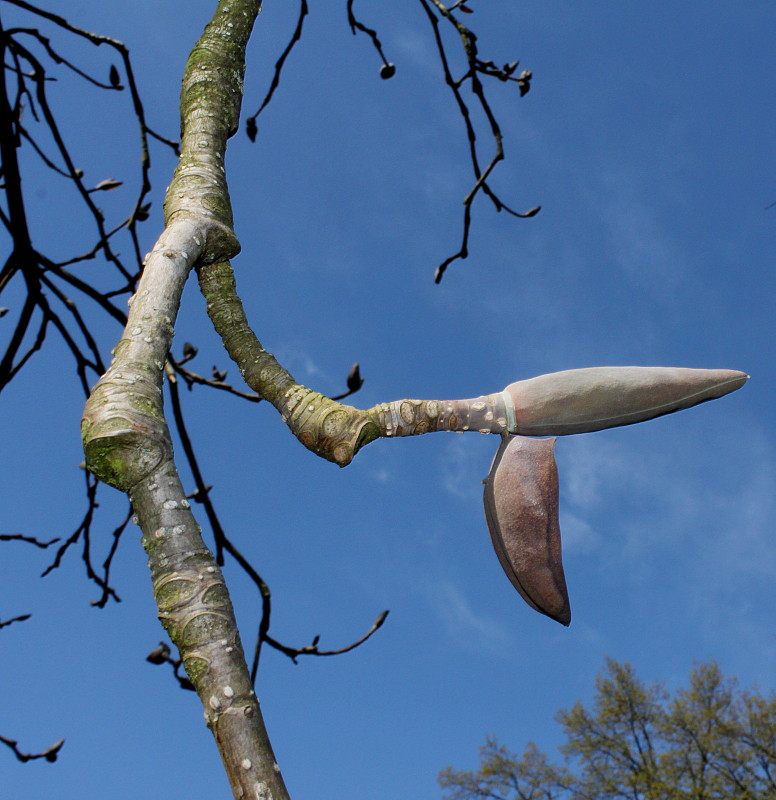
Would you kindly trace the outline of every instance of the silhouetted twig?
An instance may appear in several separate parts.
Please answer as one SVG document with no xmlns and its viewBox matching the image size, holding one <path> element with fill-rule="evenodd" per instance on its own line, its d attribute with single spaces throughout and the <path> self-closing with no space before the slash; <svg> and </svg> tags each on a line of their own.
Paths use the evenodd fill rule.
<svg viewBox="0 0 776 800">
<path fill-rule="evenodd" d="M 301 38 L 305 18 L 309 12 L 307 0 L 301 0 L 297 24 L 287 45 L 277 62 L 276 62 L 272 81 L 267 94 L 255 114 L 246 119 L 246 127 L 248 136 L 251 141 L 255 141 L 257 130 L 257 125 L 256 121 L 258 117 L 271 100 L 275 91 L 279 84 L 281 74 L 286 60 L 294 46 Z"/>
<path fill-rule="evenodd" d="M 382 61 L 381 76 L 385 79 L 392 77 L 395 73 L 395 68 L 393 64 L 387 60 L 376 32 L 359 21 L 355 16 L 353 9 L 354 0 L 347 0 L 347 13 L 348 23 L 354 36 L 360 31 L 369 36 Z"/>
<path fill-rule="evenodd" d="M 169 663 L 173 668 L 174 676 L 177 680 L 181 688 L 188 691 L 195 691 L 195 687 L 188 677 L 180 674 L 183 663 L 181 659 L 173 659 L 170 654 L 171 652 L 170 647 L 164 642 L 160 642 L 159 646 L 149 653 L 146 659 L 149 663 L 157 665 L 165 663 Z"/>
<path fill-rule="evenodd" d="M 37 539 L 37 538 L 21 534 L 0 534 L 0 541 L 23 541 L 34 545 L 42 549 L 44 549 L 61 540 L 58 537 L 45 542 Z"/>
<path fill-rule="evenodd" d="M 80 524 L 73 533 L 59 548 L 53 561 L 44 571 L 40 577 L 44 577 L 59 567 L 65 554 L 70 547 L 83 537 L 82 558 L 86 567 L 87 577 L 99 586 L 103 593 L 100 599 L 91 604 L 103 608 L 109 596 L 117 602 L 122 601 L 114 589 L 108 584 L 109 568 L 119 537 L 125 528 L 128 520 L 123 522 L 114 532 L 114 540 L 108 557 L 103 565 L 105 577 L 100 577 L 94 569 L 91 560 L 91 528 L 93 521 L 94 512 L 98 506 L 96 496 L 99 483 L 96 478 L 89 473 L 85 471 L 87 509 Z"/>
<path fill-rule="evenodd" d="M 318 648 L 318 644 L 320 637 L 316 634 L 311 644 L 300 648 L 293 648 L 283 645 L 268 635 L 265 635 L 264 639 L 269 645 L 290 657 L 292 661 L 296 662 L 297 657 L 303 655 L 326 656 L 330 656 L 343 654 L 352 650 L 364 643 L 381 627 L 389 613 L 389 609 L 381 613 L 375 620 L 369 631 L 356 641 L 345 647 L 334 650 L 323 651 Z"/>
<path fill-rule="evenodd" d="M 177 143 L 156 133 L 147 125 L 128 50 L 122 42 L 78 28 L 63 18 L 24 0 L 5 0 L 31 14 L 95 45 L 111 47 L 119 57 L 120 63 L 106 67 L 106 77 L 96 76 L 62 55 L 51 39 L 32 26 L 0 29 L 2 75 L 0 81 L 0 145 L 7 213 L 0 211 L 0 220 L 12 237 L 13 249 L 0 270 L 0 293 L 21 272 L 28 291 L 0 360 L 0 390 L 12 380 L 44 344 L 48 331 L 57 330 L 76 360 L 76 371 L 86 394 L 95 376 L 105 371 L 97 345 L 75 300 L 62 291 L 61 280 L 78 289 L 120 322 L 126 316 L 110 302 L 110 297 L 132 291 L 143 263 L 136 230 L 137 223 L 148 218 L 150 205 L 146 198 L 150 190 L 148 137 L 153 137 L 178 153 Z M 93 86 L 106 91 L 128 90 L 140 133 L 140 187 L 130 213 L 116 225 L 109 227 L 91 195 L 118 187 L 122 182 L 111 178 L 87 187 L 82 169 L 77 169 L 57 122 L 46 87 L 53 78 L 31 47 L 39 47 L 54 66 L 66 68 Z M 50 170 L 71 183 L 97 230 L 97 243 L 88 251 L 56 263 L 33 248 L 27 224 L 17 150 L 23 144 L 29 144 Z M 117 270 L 121 284 L 116 288 L 101 291 L 66 271 L 63 267 L 92 259 L 102 255 Z M 134 265 L 125 264 L 114 248 L 112 239 L 125 228 L 132 242 Z M 44 128 L 51 144 L 44 147 L 36 140 L 37 132 L 21 122 L 24 108 L 31 110 L 33 120 Z M 13 83 L 6 82 L 6 74 L 13 75 Z M 60 302 L 68 313 L 59 310 Z"/>
<path fill-rule="evenodd" d="M 31 617 L 31 614 L 25 614 L 6 620 L 0 620 L 0 629 L 9 626 L 14 623 L 17 622 L 25 621 Z"/>
<path fill-rule="evenodd" d="M 516 217 L 525 218 L 531 217 L 539 212 L 540 207 L 535 207 L 525 212 L 517 212 L 507 206 L 491 188 L 487 181 L 496 165 L 504 159 L 503 136 L 498 122 L 484 91 L 480 76 L 494 77 L 503 82 L 513 82 L 518 85 L 521 97 L 529 91 L 532 74 L 526 70 L 517 77 L 512 76 L 520 62 L 512 62 L 500 68 L 491 61 L 482 61 L 478 55 L 476 35 L 452 14 L 461 3 L 447 7 L 439 0 L 419 0 L 431 24 L 445 79 L 453 94 L 466 128 L 471 161 L 475 176 L 475 184 L 463 201 L 464 207 L 462 242 L 458 251 L 443 261 L 436 269 L 434 282 L 439 283 L 448 266 L 455 260 L 467 258 L 473 201 L 481 190 L 490 200 L 497 211 L 504 211 Z M 471 89 L 481 110 L 487 119 L 495 149 L 488 165 L 483 169 L 480 165 L 477 141 L 477 134 L 468 105 L 461 91 L 461 87 L 467 80 L 470 84 Z M 456 80 L 453 76 L 439 26 L 441 19 L 447 20 L 455 29 L 461 41 L 468 68 L 461 78 Z M 434 8 L 440 14 L 439 18 L 434 12 Z"/>
<path fill-rule="evenodd" d="M 19 750 L 17 741 L 1 736 L 0 737 L 0 742 L 8 746 L 14 753 L 19 761 L 24 762 L 42 758 L 49 762 L 53 763 L 57 760 L 59 752 L 64 744 L 65 740 L 61 739 L 42 752 L 37 754 L 24 753 Z"/>
<path fill-rule="evenodd" d="M 177 361 L 168 354 L 168 360 L 175 372 L 181 376 L 190 391 L 195 384 L 208 386 L 214 389 L 220 390 L 252 402 L 261 402 L 263 398 L 258 394 L 246 392 L 236 389 L 226 382 L 206 378 L 182 366 L 183 361 Z"/>
<path fill-rule="evenodd" d="M 114 556 L 117 551 L 120 540 L 132 516 L 132 506 L 121 523 L 113 530 L 111 547 L 102 566 L 103 570 L 103 576 L 101 580 L 102 594 L 98 600 L 90 602 L 93 605 L 101 608 L 106 605 L 111 595 L 118 601 L 119 599 L 109 586 L 110 570 Z"/>
</svg>

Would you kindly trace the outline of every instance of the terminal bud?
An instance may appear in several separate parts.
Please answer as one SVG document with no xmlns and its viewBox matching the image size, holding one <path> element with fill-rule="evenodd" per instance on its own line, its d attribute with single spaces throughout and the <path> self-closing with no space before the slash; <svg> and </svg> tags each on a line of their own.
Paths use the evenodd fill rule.
<svg viewBox="0 0 776 800">
<path fill-rule="evenodd" d="M 511 384 L 502 392 L 506 403 L 514 407 L 514 425 L 510 425 L 510 432 L 530 436 L 552 436 L 582 433 L 636 423 L 693 406 L 702 402 L 718 398 L 741 387 L 749 376 L 739 371 L 718 369 L 714 370 L 662 367 L 594 367 L 556 372 Z"/>
</svg>

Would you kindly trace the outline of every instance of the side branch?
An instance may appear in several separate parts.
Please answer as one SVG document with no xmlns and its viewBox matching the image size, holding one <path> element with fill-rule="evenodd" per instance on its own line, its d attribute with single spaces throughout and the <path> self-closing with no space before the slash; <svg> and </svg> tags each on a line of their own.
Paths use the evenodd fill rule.
<svg viewBox="0 0 776 800">
<path fill-rule="evenodd" d="M 253 390 L 273 404 L 296 438 L 314 453 L 343 467 L 350 463 L 359 449 L 377 438 L 417 435 L 437 431 L 477 431 L 484 434 L 518 434 L 532 436 L 554 436 L 587 432 L 643 421 L 720 397 L 742 386 L 749 376 L 739 371 L 649 367 L 603 367 L 563 371 L 513 383 L 501 392 L 460 400 L 398 400 L 363 410 L 336 401 L 296 382 L 271 354 L 265 350 L 248 323 L 229 262 L 223 261 L 202 266 L 199 270 L 200 288 L 206 299 L 208 313 L 231 358 L 238 364 L 244 379 Z"/>
</svg>

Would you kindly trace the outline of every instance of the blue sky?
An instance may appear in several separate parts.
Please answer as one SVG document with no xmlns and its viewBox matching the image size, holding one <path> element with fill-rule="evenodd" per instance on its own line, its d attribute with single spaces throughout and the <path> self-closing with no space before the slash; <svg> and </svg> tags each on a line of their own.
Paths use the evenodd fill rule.
<svg viewBox="0 0 776 800">
<path fill-rule="evenodd" d="M 491 86 L 508 153 L 491 182 L 509 204 L 544 209 L 530 221 L 499 216 L 481 199 L 475 204 L 470 259 L 453 264 L 438 287 L 433 270 L 459 243 L 463 199 L 472 182 L 462 121 L 444 84 L 420 4 L 403 2 L 355 5 L 364 22 L 377 29 L 397 76 L 382 82 L 369 40 L 349 35 L 343 3 L 315 4 L 253 145 L 242 134 L 231 140 L 227 167 L 242 253 L 233 263 L 247 312 L 262 342 L 303 382 L 327 394 L 341 393 L 350 363 L 359 360 L 366 383 L 353 402 L 362 407 L 404 397 L 473 397 L 534 375 L 574 367 L 639 364 L 742 369 L 753 379 L 731 397 L 646 424 L 558 440 L 562 532 L 573 619 L 569 630 L 529 610 L 503 575 L 484 526 L 481 483 L 498 445 L 495 437 L 439 435 L 373 443 L 342 471 L 299 447 L 271 408 L 200 390 L 183 396 L 201 466 L 228 534 L 273 588 L 272 634 L 288 644 L 340 647 L 359 637 L 384 608 L 392 612 L 375 638 L 347 656 L 291 661 L 267 649 L 257 692 L 292 797 L 346 800 L 440 797 L 435 775 L 443 766 L 473 767 L 486 733 L 519 751 L 530 739 L 550 752 L 563 740 L 553 712 L 590 697 L 605 656 L 631 662 L 643 678 L 680 686 L 695 661 L 715 658 L 744 684 L 774 689 L 774 476 L 772 307 L 776 185 L 772 85 L 776 12 L 772 3 L 491 3 L 469 0 L 482 56 L 533 70 L 533 90 L 520 100 L 514 87 Z M 224 797 L 229 790 L 197 700 L 143 658 L 161 638 L 138 532 L 134 528 L 121 543 L 113 580 L 124 602 L 97 611 L 77 551 L 48 578 L 37 580 L 52 555 L 14 542 L 2 544 L 0 619 L 32 612 L 32 619 L 0 631 L 3 650 L 0 732 L 33 751 L 65 736 L 60 762 L 20 764 L 1 750 L 0 798 Z M 79 422 L 83 401 L 66 350 L 53 338 L 1 399 L 0 532 L 64 538 L 77 526 L 83 510 Z M 89 0 L 59 0 L 55 10 L 79 25 L 122 39 L 131 49 L 151 125 L 173 137 L 177 131 L 177 96 L 185 57 L 211 12 L 211 2 L 110 4 Z M 63 74 L 52 86 L 65 130 L 88 176 L 127 181 L 99 201 L 119 220 L 136 183 L 136 138 L 124 95 L 108 99 Z M 89 249 L 92 236 L 64 190 L 39 169 L 26 148 L 28 209 L 42 249 L 56 256 Z M 294 21 L 295 5 L 267 0 L 249 52 L 245 110 L 257 108 Z M 206 374 L 215 363 L 235 379 L 193 282 L 186 290 L 174 348 L 189 339 L 201 349 L 192 367 Z M 245 642 L 253 640 L 258 606 L 253 588 L 230 563 L 226 568 Z M 147 250 L 161 230 L 161 201 L 175 158 L 155 146 L 153 214 L 142 233 Z M 119 494 L 105 489 L 93 535 L 98 560 L 126 506 Z M 63 52 L 107 73 L 110 55 L 63 40 Z M 101 322 L 101 347 L 106 356 L 121 331 Z M 30 20 L 2 3 L 3 25 Z"/>
</svg>

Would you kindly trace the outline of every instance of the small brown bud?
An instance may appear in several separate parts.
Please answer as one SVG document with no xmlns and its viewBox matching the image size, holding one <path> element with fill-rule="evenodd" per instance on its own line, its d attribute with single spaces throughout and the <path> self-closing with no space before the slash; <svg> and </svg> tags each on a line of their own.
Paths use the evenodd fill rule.
<svg viewBox="0 0 776 800">
<path fill-rule="evenodd" d="M 178 680 L 180 688 L 190 691 L 196 691 L 196 688 L 193 683 L 189 678 L 185 676 L 177 675 Z"/>
<path fill-rule="evenodd" d="M 170 654 L 170 649 L 168 645 L 163 642 L 160 642 L 159 646 L 150 652 L 146 658 L 147 661 L 153 664 L 162 664 L 169 660 Z"/>
<path fill-rule="evenodd" d="M 124 89 L 121 85 L 119 72 L 115 65 L 111 65 L 109 72 L 109 79 L 111 87 L 118 90 Z"/>
<path fill-rule="evenodd" d="M 365 380 L 361 377 L 360 370 L 360 366 L 358 362 L 355 362 L 352 366 L 347 377 L 347 387 L 349 392 L 357 392 L 362 386 Z"/>
<path fill-rule="evenodd" d="M 198 348 L 190 342 L 186 341 L 183 346 L 182 354 L 185 361 L 188 361 L 192 359 L 196 356 L 198 352 Z"/>
<path fill-rule="evenodd" d="M 246 132 L 248 137 L 251 142 L 255 142 L 257 135 L 258 130 L 256 121 L 255 117 L 249 117 L 246 122 Z"/>
</svg>

